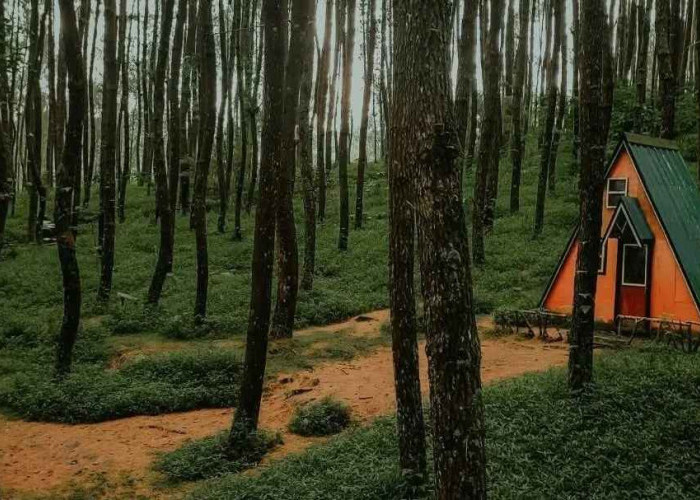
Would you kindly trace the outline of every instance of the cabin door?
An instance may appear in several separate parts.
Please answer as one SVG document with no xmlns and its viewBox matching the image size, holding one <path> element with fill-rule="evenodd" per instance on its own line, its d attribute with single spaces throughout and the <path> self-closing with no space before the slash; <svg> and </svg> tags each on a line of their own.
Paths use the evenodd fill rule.
<svg viewBox="0 0 700 500">
<path fill-rule="evenodd" d="M 648 313 L 649 275 L 650 249 L 648 245 L 642 244 L 641 246 L 635 243 L 622 243 L 618 251 L 618 267 L 616 315 L 647 317 Z"/>
</svg>

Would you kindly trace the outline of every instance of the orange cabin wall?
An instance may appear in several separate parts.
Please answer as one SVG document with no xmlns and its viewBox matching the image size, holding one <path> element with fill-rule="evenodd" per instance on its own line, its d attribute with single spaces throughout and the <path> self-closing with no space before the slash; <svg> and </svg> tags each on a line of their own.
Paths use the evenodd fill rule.
<svg viewBox="0 0 700 500">
<path fill-rule="evenodd" d="M 628 178 L 628 195 L 637 199 L 655 238 L 651 256 L 650 297 L 650 316 L 700 322 L 700 314 L 668 240 L 656 215 L 639 176 L 627 151 L 623 149 L 612 167 L 608 178 Z M 568 314 L 572 311 L 575 267 L 579 243 L 575 241 L 571 246 L 544 301 L 544 309 Z M 617 261 L 618 241 L 612 238 L 607 243 L 605 274 L 599 274 L 596 298 L 596 320 L 610 322 L 614 320 L 615 306 L 615 291 L 617 272 Z M 615 210 L 608 209 L 603 201 L 602 233 L 606 230 Z M 604 197 L 607 199 L 607 185 Z"/>
</svg>

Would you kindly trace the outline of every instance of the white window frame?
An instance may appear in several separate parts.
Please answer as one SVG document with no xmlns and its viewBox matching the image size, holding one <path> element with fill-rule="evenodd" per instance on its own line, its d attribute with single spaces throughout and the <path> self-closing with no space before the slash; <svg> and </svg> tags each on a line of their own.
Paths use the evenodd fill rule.
<svg viewBox="0 0 700 500">
<path fill-rule="evenodd" d="M 602 245 L 602 249 L 601 249 L 599 266 L 598 273 L 600 275 L 605 275 L 606 273 L 607 246 L 607 239 L 604 239 Z"/>
<path fill-rule="evenodd" d="M 647 273 L 648 273 L 648 245 L 642 245 L 642 249 L 643 247 L 645 252 L 644 269 L 644 284 L 636 283 L 629 283 L 625 281 L 625 273 L 626 251 L 626 247 L 632 247 L 639 248 L 638 244 L 623 244 L 622 267 L 622 273 L 621 277 L 622 285 L 626 286 L 641 287 L 646 287 L 648 279 Z"/>
<path fill-rule="evenodd" d="M 609 205 L 610 194 L 617 195 L 627 196 L 628 192 L 628 178 L 610 178 L 607 180 L 606 191 L 606 207 L 609 209 L 615 209 L 617 205 Z M 624 191 L 611 191 L 610 186 L 612 181 L 624 181 L 625 185 Z"/>
</svg>

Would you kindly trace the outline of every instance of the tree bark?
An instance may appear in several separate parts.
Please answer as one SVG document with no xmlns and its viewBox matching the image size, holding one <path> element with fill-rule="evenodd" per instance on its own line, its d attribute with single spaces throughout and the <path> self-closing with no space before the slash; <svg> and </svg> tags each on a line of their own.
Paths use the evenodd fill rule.
<svg viewBox="0 0 700 500">
<path fill-rule="evenodd" d="M 307 28 L 308 33 L 305 34 L 304 59 L 301 80 L 299 112 L 299 159 L 303 192 L 304 218 L 304 255 L 302 277 L 300 283 L 302 289 L 308 291 L 312 289 L 315 269 L 316 237 L 316 198 L 313 165 L 313 127 L 310 114 L 313 82 L 315 19 L 315 8 L 311 7 Z M 322 172 L 323 161 L 319 164 Z M 319 132 L 318 138 L 322 137 Z"/>
<path fill-rule="evenodd" d="M 152 120 L 150 128 L 153 159 L 153 168 L 156 190 L 156 210 L 157 216 L 160 221 L 160 238 L 158 258 L 148 293 L 148 303 L 157 304 L 160 299 L 163 287 L 167 274 L 172 268 L 174 233 L 173 215 L 166 162 L 163 113 L 165 108 L 165 80 L 170 44 L 170 34 L 172 26 L 174 6 L 175 0 L 165 0 L 163 6 L 156 69 L 154 77 Z"/>
<path fill-rule="evenodd" d="M 374 60 L 376 41 L 376 27 L 375 4 L 375 0 L 369 0 L 367 4 L 369 24 L 368 30 L 367 45 L 365 53 L 365 78 L 362 110 L 359 143 L 359 154 L 357 166 L 355 229 L 361 229 L 363 222 L 363 211 L 364 179 L 367 162 L 367 139 L 369 115 L 369 107 L 371 94 L 373 85 L 374 67 Z"/>
<path fill-rule="evenodd" d="M 72 189 L 76 172 L 76 166 L 81 162 L 81 145 L 83 121 L 85 114 L 85 72 L 75 12 L 72 0 L 59 0 L 61 19 L 62 42 L 65 46 L 66 61 L 69 78 L 69 112 L 62 158 L 57 171 L 57 183 L 54 216 L 56 227 L 58 255 L 63 279 L 63 318 L 58 341 L 56 364 L 56 374 L 61 377 L 70 372 L 73 346 L 76 340 L 79 325 L 81 305 L 81 282 L 75 247 L 75 235 L 72 225 L 73 196 Z"/>
<path fill-rule="evenodd" d="M 551 181 L 553 176 L 550 172 L 550 158 L 553 147 L 556 119 L 557 100 L 559 91 L 557 80 L 560 69 L 559 61 L 561 52 L 563 29 L 563 0 L 553 0 L 553 6 L 555 22 L 554 35 L 554 43 L 550 61 L 548 65 L 547 78 L 547 104 L 546 117 L 542 137 L 542 146 L 540 152 L 540 168 L 535 215 L 534 236 L 539 237 L 542 232 L 544 224 L 545 200 L 549 180 L 549 189 L 554 190 Z"/>
<path fill-rule="evenodd" d="M 426 456 L 425 427 L 420 386 L 414 282 L 415 210 L 417 143 L 419 130 L 415 121 L 415 98 L 421 82 L 413 72 L 407 72 L 404 68 L 414 68 L 416 53 L 406 39 L 411 33 L 407 24 L 396 29 L 397 42 L 394 55 L 394 75 L 393 80 L 396 92 L 391 104 L 391 116 L 389 120 L 393 125 L 389 130 L 389 160 L 388 164 L 390 229 L 389 238 L 389 251 L 390 293 L 392 348 L 396 397 L 400 468 L 409 481 L 425 480 Z M 397 10 L 398 20 L 404 21 L 406 7 Z M 460 67 L 464 62 L 460 54 Z"/>
<path fill-rule="evenodd" d="M 490 19 L 487 13 L 486 2 L 482 2 L 481 15 L 482 37 L 484 41 L 484 52 L 482 56 L 484 63 L 484 108 L 475 182 L 472 218 L 473 258 L 475 265 L 482 265 L 485 261 L 484 238 L 484 232 L 487 225 L 487 211 L 489 176 L 498 171 L 493 164 L 499 161 L 499 153 L 501 132 L 499 80 L 500 72 L 500 53 L 499 49 L 501 21 L 504 4 L 504 0 L 491 0 Z"/>
<path fill-rule="evenodd" d="M 580 139 L 579 117 L 580 115 L 580 100 L 579 96 L 580 92 L 579 57 L 580 21 L 580 11 L 579 0 L 573 0 L 573 63 L 572 107 L 573 129 L 573 149 L 574 169 L 578 170 L 577 166 L 579 157 Z"/>
<path fill-rule="evenodd" d="M 12 138 L 12 116 L 11 102 L 12 98 L 7 80 L 7 61 L 5 57 L 0 57 L 0 261 L 2 257 L 6 221 L 9 210 L 9 205 L 12 198 L 12 185 L 13 187 L 11 146 Z M 7 54 L 5 23 L 0 21 L 0 55 Z M 4 1 L 0 1 L 0 19 L 5 19 Z"/>
<path fill-rule="evenodd" d="M 293 192 L 296 154 L 295 141 L 295 128 L 298 116 L 299 94 L 303 67 L 305 60 L 305 49 L 308 36 L 313 36 L 309 20 L 313 17 L 312 10 L 315 6 L 311 0 L 298 0 L 293 3 L 292 12 L 290 42 L 285 74 L 284 113 L 282 117 L 283 126 L 282 139 L 282 165 L 278 176 L 276 218 L 277 236 L 279 240 L 277 265 L 278 273 L 277 299 L 271 326 L 270 336 L 275 339 L 292 337 L 298 290 L 298 254 L 293 207 Z"/>
<path fill-rule="evenodd" d="M 513 93 L 513 83 L 515 48 L 515 27 L 514 23 L 515 19 L 514 4 L 514 0 L 508 0 L 507 15 L 507 20 L 505 38 L 505 76 L 504 74 L 505 94 L 507 97 L 511 97 Z"/>
<path fill-rule="evenodd" d="M 520 0 L 519 9 L 519 23 L 520 29 L 518 39 L 518 45 L 515 64 L 515 85 L 513 91 L 512 109 L 511 113 L 513 121 L 513 131 L 511 147 L 512 169 L 512 174 L 510 198 L 510 213 L 518 213 L 520 206 L 520 190 L 522 166 L 522 162 L 525 146 L 525 138 L 522 133 L 522 118 L 523 112 L 522 105 L 528 54 L 530 0 Z"/>
<path fill-rule="evenodd" d="M 174 235 L 175 217 L 177 208 L 178 182 L 180 178 L 180 168 L 183 151 L 181 141 L 186 135 L 186 128 L 180 110 L 180 84 L 182 61 L 185 23 L 188 16 L 188 0 L 179 0 L 172 45 L 170 73 L 167 83 L 167 96 L 169 105 L 168 147 L 169 151 L 168 166 L 169 199 L 171 210 L 171 223 L 173 227 L 173 239 Z"/>
<path fill-rule="evenodd" d="M 221 88 L 219 110 L 216 123 L 216 153 L 217 179 L 219 198 L 219 214 L 217 224 L 217 229 L 220 234 L 224 234 L 226 227 L 226 216 L 228 208 L 229 186 L 226 181 L 231 176 L 227 176 L 227 166 L 224 159 L 224 123 L 229 95 L 229 64 L 228 43 L 224 2 L 223 0 L 219 0 L 218 5 L 219 37 L 220 43 L 221 77 L 220 90 Z"/>
<path fill-rule="evenodd" d="M 649 48 L 651 8 L 652 4 L 652 0 L 646 0 L 646 6 L 644 6 L 644 0 L 642 0 L 642 4 L 639 8 L 640 26 L 639 41 L 637 57 L 637 63 L 635 75 L 636 93 L 635 128 L 635 132 L 642 133 L 644 130 L 644 108 L 646 104 L 647 82 L 647 65 Z"/>
<path fill-rule="evenodd" d="M 212 153 L 216 121 L 216 56 L 215 43 L 212 25 L 211 0 L 200 0 L 199 5 L 197 33 L 197 48 L 199 72 L 198 77 L 199 87 L 198 91 L 200 123 L 197 152 L 195 179 L 191 220 L 195 232 L 196 252 L 197 281 L 194 314 L 195 322 L 203 322 L 206 317 L 208 286 L 208 259 L 206 205 L 206 196 L 210 162 Z"/>
<path fill-rule="evenodd" d="M 197 0 L 189 0 L 187 34 L 185 44 L 181 103 L 181 115 L 183 123 L 188 123 L 192 93 L 192 86 L 196 77 L 196 56 L 195 52 L 197 31 Z M 190 179 L 194 162 L 195 151 L 192 146 L 196 141 L 197 129 L 185 126 L 186 134 L 180 139 L 185 147 L 185 159 L 181 162 L 180 183 L 180 202 L 182 215 L 189 213 L 190 207 Z"/>
<path fill-rule="evenodd" d="M 465 158 L 467 153 L 467 133 L 469 125 L 471 109 L 472 91 L 475 87 L 475 80 L 476 24 L 478 9 L 478 3 L 470 0 L 464 0 L 464 10 L 461 25 L 461 31 L 458 50 L 458 60 L 457 83 L 455 103 L 455 113 L 457 125 L 458 136 Z"/>
<path fill-rule="evenodd" d="M 271 288 L 275 231 L 275 213 L 276 185 L 275 178 L 281 166 L 281 152 L 283 127 L 279 118 L 284 110 L 284 72 L 287 48 L 286 32 L 283 28 L 287 21 L 286 3 L 275 0 L 263 0 L 262 9 L 265 53 L 264 62 L 264 91 L 262 143 L 262 154 L 260 168 L 260 195 L 256 213 L 251 286 L 251 303 L 246 344 L 245 362 L 240 389 L 240 395 L 228 441 L 229 453 L 235 455 L 238 445 L 257 429 L 267 353 L 269 319 L 271 307 Z"/>
<path fill-rule="evenodd" d="M 449 39 L 450 12 L 449 3 L 414 1 L 395 3 L 395 44 L 397 56 L 405 50 L 411 64 L 397 70 L 397 74 L 410 70 L 409 78 L 414 79 L 415 91 L 406 97 L 412 99 L 412 118 L 414 133 L 411 138 L 417 184 L 416 203 L 420 254 L 421 281 L 425 307 L 426 348 L 428 356 L 435 479 L 435 498 L 442 500 L 462 498 L 479 499 L 486 497 L 484 423 L 480 373 L 480 348 L 473 307 L 471 275 L 465 222 L 460 193 L 459 145 L 450 96 L 450 82 L 447 58 Z M 502 10 L 502 2 L 494 2 L 493 21 L 498 24 Z M 492 50 L 498 45 L 498 28 L 491 30 Z M 396 57 L 397 66 L 402 57 Z"/>
<path fill-rule="evenodd" d="M 608 107 L 611 102 L 611 94 L 613 75 L 610 42 L 610 28 L 606 22 L 603 0 L 587 0 L 581 4 L 581 59 L 580 63 L 581 87 L 581 160 L 579 190 L 580 200 L 580 223 L 578 235 L 579 249 L 576 266 L 572 328 L 569 341 L 569 385 L 572 391 L 578 392 L 592 381 L 593 363 L 593 340 L 595 313 L 595 301 L 600 253 L 600 238 L 602 219 L 602 203 L 604 184 L 605 154 L 610 116 Z"/>
<path fill-rule="evenodd" d="M 330 105 L 328 99 L 331 40 L 332 21 L 334 4 L 334 0 L 326 0 L 325 8 L 324 37 L 320 60 L 318 65 L 317 84 L 316 107 L 317 155 L 316 180 L 318 192 L 318 218 L 321 222 L 325 216 L 326 194 L 326 162 L 325 157 L 326 131 L 326 110 Z"/>
<path fill-rule="evenodd" d="M 354 57 L 356 0 L 346 0 L 347 8 L 347 17 L 346 34 L 343 49 L 343 70 L 341 102 L 341 119 L 338 155 L 338 163 L 340 210 L 340 217 L 338 249 L 344 251 L 348 249 L 349 227 L 349 198 L 347 170 L 350 160 L 350 137 L 351 133 L 350 120 L 350 98 L 352 90 L 352 68 Z"/>
<path fill-rule="evenodd" d="M 84 174 L 84 189 L 83 204 L 84 208 L 88 208 L 90 203 L 96 153 L 96 138 L 97 132 L 95 116 L 94 89 L 94 66 L 96 51 L 97 32 L 101 0 L 96 0 L 95 23 L 93 28 L 89 75 L 87 84 L 88 86 L 89 143 L 89 159 L 87 169 Z M 87 143 L 84 147 L 88 147 Z M 86 122 L 84 126 L 88 125 Z"/>
<path fill-rule="evenodd" d="M 670 29 L 671 19 L 669 3 L 664 1 L 656 1 L 656 55 L 658 63 L 659 78 L 660 80 L 659 87 L 661 110 L 661 138 L 673 139 L 675 135 L 676 80 L 672 65 Z"/>
<path fill-rule="evenodd" d="M 238 87 L 238 99 L 240 122 L 240 157 L 237 175 L 233 240 L 238 241 L 242 240 L 241 217 L 242 199 L 244 187 L 245 173 L 248 160 L 248 128 L 247 117 L 249 113 L 248 102 L 252 98 L 249 94 L 249 79 L 244 79 L 244 70 L 249 66 L 252 55 L 249 50 L 251 46 L 247 32 L 250 6 L 250 1 L 239 2 L 239 8 L 233 23 L 240 31 L 234 34 L 238 56 L 236 68 Z"/>
<path fill-rule="evenodd" d="M 117 57 L 117 23 L 116 4 L 115 0 L 104 0 L 104 19 L 105 25 L 103 43 L 103 88 L 101 122 L 100 200 L 102 224 L 101 253 L 101 275 L 98 293 L 98 301 L 108 301 L 111 292 L 114 261 L 115 221 L 115 199 L 116 195 L 115 182 L 117 107 L 118 72 Z"/>
<path fill-rule="evenodd" d="M 122 165 L 119 169 L 119 187 L 118 192 L 117 215 L 120 223 L 124 222 L 126 218 L 125 210 L 126 196 L 126 190 L 130 176 L 130 160 L 129 141 L 130 137 L 129 116 L 129 77 L 128 73 L 129 69 L 128 58 L 125 47 L 128 19 L 127 4 L 126 0 L 120 0 L 119 31 L 118 60 L 118 65 L 120 69 L 121 89 L 121 97 L 119 113 L 119 121 L 121 124 L 119 135 L 123 138 L 123 152 Z M 117 148 L 122 147 L 117 144 Z"/>
</svg>

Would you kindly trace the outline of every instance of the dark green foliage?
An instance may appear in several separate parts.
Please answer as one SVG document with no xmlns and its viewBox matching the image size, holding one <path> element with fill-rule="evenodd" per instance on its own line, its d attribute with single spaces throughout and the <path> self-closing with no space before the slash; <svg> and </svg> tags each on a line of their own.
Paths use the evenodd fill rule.
<svg viewBox="0 0 700 500">
<path fill-rule="evenodd" d="M 595 391 L 577 400 L 571 398 L 566 385 L 565 372 L 559 369 L 523 377 L 487 388 L 485 392 L 487 431 L 489 494 L 490 498 L 623 498 L 688 499 L 700 496 L 697 471 L 700 466 L 700 369 L 697 357 L 658 348 L 641 348 L 597 357 Z M 313 447 L 302 455 L 289 457 L 251 477 L 231 475 L 205 483 L 191 493 L 191 499 L 351 499 L 406 498 L 405 483 L 400 476 L 394 419 L 385 418 L 366 428 L 359 428 L 332 439 L 330 443 Z"/>
<path fill-rule="evenodd" d="M 175 482 L 184 481 L 191 481 L 220 476 L 226 474 L 239 472 L 257 465 L 267 453 L 282 443 L 281 435 L 259 430 L 249 435 L 244 450 L 236 450 L 236 457 L 231 457 L 226 449 L 228 433 L 223 432 L 216 435 L 195 441 L 191 441 L 174 451 L 160 455 L 153 467 L 166 476 L 168 480 Z"/>
<path fill-rule="evenodd" d="M 106 370 L 98 364 L 80 363 L 71 375 L 61 382 L 56 382 L 38 366 L 23 366 L 26 371 L 12 378 L 4 391 L 0 384 L 0 405 L 25 419 L 74 423 L 81 422 L 95 422 L 135 415 L 152 415 L 178 411 L 184 411 L 204 407 L 229 407 L 235 405 L 238 389 L 238 377 L 240 370 L 240 358 L 229 351 L 195 351 L 155 356 L 128 363 L 118 370 Z"/>
<path fill-rule="evenodd" d="M 289 425 L 289 430 L 294 433 L 303 436 L 325 436 L 339 433 L 349 425 L 351 420 L 350 415 L 350 408 L 343 402 L 334 399 L 329 396 L 317 402 L 312 402 L 297 408 Z"/>
</svg>

